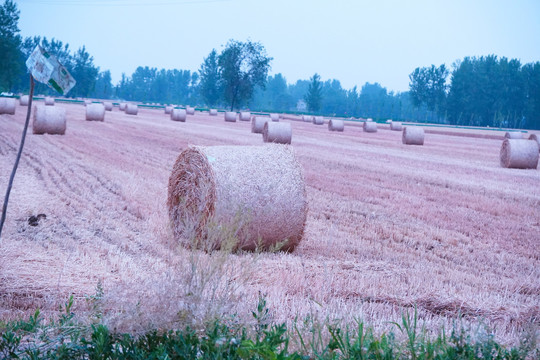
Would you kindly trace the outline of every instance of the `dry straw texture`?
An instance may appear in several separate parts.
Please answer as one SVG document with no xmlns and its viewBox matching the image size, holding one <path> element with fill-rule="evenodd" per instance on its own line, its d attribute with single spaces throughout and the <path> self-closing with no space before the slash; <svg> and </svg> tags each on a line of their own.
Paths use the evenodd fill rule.
<svg viewBox="0 0 540 360">
<path fill-rule="evenodd" d="M 193 235 L 198 240 L 197 245 L 206 249 L 221 248 L 229 245 L 234 249 L 253 250 L 257 248 L 267 249 L 283 243 L 283 250 L 292 251 L 302 239 L 307 215 L 307 202 L 305 185 L 302 170 L 291 147 L 277 145 L 265 146 L 235 146 L 191 147 L 181 153 L 175 163 L 169 179 L 167 203 L 171 225 L 176 238 L 181 241 L 188 241 Z M 218 229 L 223 233 L 232 231 L 237 242 L 233 244 L 223 244 L 220 238 L 214 243 L 212 233 Z"/>
<path fill-rule="evenodd" d="M 195 108 L 191 107 L 187 106 L 189 107 L 186 107 L 186 113 L 189 115 L 194 115 L 195 113 Z"/>
<path fill-rule="evenodd" d="M 176 121 L 186 122 L 187 115 L 186 110 L 182 109 L 172 109 L 171 115 L 171 120 Z"/>
<path fill-rule="evenodd" d="M 532 134 L 529 136 L 529 140 L 533 140 L 537 142 L 540 147 L 540 136 L 537 134 Z"/>
<path fill-rule="evenodd" d="M 138 113 L 138 106 L 135 104 L 127 104 L 125 109 L 125 113 L 131 115 L 137 115 Z"/>
<path fill-rule="evenodd" d="M 263 132 L 264 124 L 269 121 L 270 121 L 270 118 L 266 117 L 258 116 L 254 116 L 252 120 L 251 127 L 251 132 L 254 133 L 261 133 Z"/>
<path fill-rule="evenodd" d="M 408 145 L 423 145 L 424 143 L 424 129 L 420 127 L 415 127 L 408 126 L 403 128 L 402 137 L 402 143 Z"/>
<path fill-rule="evenodd" d="M 209 111 L 209 115 L 212 116 L 217 116 L 218 112 L 217 109 L 210 109 Z"/>
<path fill-rule="evenodd" d="M 523 134 L 521 132 L 517 131 L 510 131 L 505 133 L 505 138 L 510 139 L 523 139 Z"/>
<path fill-rule="evenodd" d="M 537 142 L 524 139 L 505 139 L 502 144 L 500 155 L 500 163 L 502 167 L 509 168 L 532 169 L 536 169 L 538 164 L 539 156 L 539 146 Z"/>
<path fill-rule="evenodd" d="M 344 122 L 343 120 L 331 119 L 330 121 L 329 119 L 328 127 L 329 131 L 340 131 L 340 132 L 344 131 Z"/>
<path fill-rule="evenodd" d="M 173 109 L 173 107 L 171 106 L 165 106 L 164 110 L 165 114 L 171 114 L 171 113 Z"/>
<path fill-rule="evenodd" d="M 28 106 L 29 104 L 29 95 L 22 95 L 19 100 L 21 106 Z"/>
<path fill-rule="evenodd" d="M 250 121 L 251 119 L 251 113 L 249 112 L 240 112 L 239 116 L 239 120 L 242 121 Z"/>
<path fill-rule="evenodd" d="M 394 131 L 402 131 L 402 123 L 400 122 L 395 122 L 391 121 L 390 124 L 390 129 Z"/>
<path fill-rule="evenodd" d="M 45 105 L 50 106 L 54 106 L 55 102 L 55 99 L 51 97 L 45 97 L 44 101 L 45 103 Z"/>
<path fill-rule="evenodd" d="M 61 107 L 54 107 L 39 105 L 34 107 L 33 115 L 33 119 L 32 126 L 33 134 L 53 134 L 64 135 L 66 128 L 66 110 Z"/>
<path fill-rule="evenodd" d="M 291 144 L 292 138 L 292 128 L 290 123 L 275 122 L 265 122 L 263 129 L 263 141 L 266 142 L 284 144 Z"/>
<path fill-rule="evenodd" d="M 16 99 L 14 98 L 0 98 L 0 114 L 9 114 L 14 115 L 16 110 L 16 104 L 17 106 Z"/>
<path fill-rule="evenodd" d="M 278 122 L 280 118 L 279 114 L 275 113 L 271 113 L 273 114 L 270 114 L 271 121 Z"/>
<path fill-rule="evenodd" d="M 103 104 L 105 108 L 106 111 L 112 111 L 113 109 L 113 103 L 111 102 L 104 102 Z"/>
<path fill-rule="evenodd" d="M 127 104 L 125 103 L 120 103 L 119 106 L 119 110 L 121 111 L 125 111 Z"/>
<path fill-rule="evenodd" d="M 104 121 L 105 113 L 105 107 L 103 104 L 99 103 L 91 103 L 93 104 L 88 104 L 86 107 L 86 120 L 89 121 Z"/>
<path fill-rule="evenodd" d="M 302 115 L 302 121 L 307 122 L 312 122 L 313 120 L 313 116 L 309 115 Z"/>
<path fill-rule="evenodd" d="M 365 132 L 372 133 L 377 132 L 377 123 L 375 122 L 369 122 L 365 121 L 363 125 L 363 131 Z"/>
<path fill-rule="evenodd" d="M 313 119 L 313 124 L 318 125 L 324 125 L 324 118 L 321 116 L 314 116 Z"/>
<path fill-rule="evenodd" d="M 237 120 L 237 113 L 235 112 L 225 112 L 224 114 L 224 118 L 226 122 L 236 122 Z"/>
</svg>

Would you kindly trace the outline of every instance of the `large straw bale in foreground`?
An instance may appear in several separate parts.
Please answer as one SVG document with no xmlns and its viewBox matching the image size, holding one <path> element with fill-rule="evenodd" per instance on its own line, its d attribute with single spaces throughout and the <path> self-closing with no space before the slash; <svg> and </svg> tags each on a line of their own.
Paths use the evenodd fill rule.
<svg viewBox="0 0 540 360">
<path fill-rule="evenodd" d="M 45 105 L 50 106 L 54 106 L 55 102 L 55 99 L 51 97 L 45 97 L 44 99 Z"/>
<path fill-rule="evenodd" d="M 186 110 L 182 109 L 172 109 L 171 116 L 170 114 L 171 120 L 176 121 L 185 122 L 187 117 L 187 113 Z"/>
<path fill-rule="evenodd" d="M 127 104 L 125 109 L 125 113 L 129 115 L 137 115 L 138 113 L 138 108 L 137 104 Z"/>
<path fill-rule="evenodd" d="M 414 126 L 408 126 L 403 128 L 402 137 L 402 143 L 408 145 L 423 145 L 424 143 L 424 136 L 425 138 L 424 130 L 423 128 Z"/>
<path fill-rule="evenodd" d="M 240 112 L 239 116 L 239 120 L 242 121 L 250 121 L 251 119 L 251 113 L 249 112 Z"/>
<path fill-rule="evenodd" d="M 509 131 L 505 133 L 505 138 L 508 139 L 523 139 L 523 135 L 521 132 L 517 131 Z"/>
<path fill-rule="evenodd" d="M 291 144 L 292 138 L 292 128 L 290 123 L 276 122 L 265 122 L 262 133 L 264 142 L 276 143 L 281 144 Z"/>
<path fill-rule="evenodd" d="M 324 125 L 324 117 L 320 116 L 314 116 L 313 119 L 313 124 L 318 125 Z"/>
<path fill-rule="evenodd" d="M 16 111 L 17 103 L 17 102 L 15 98 L 2 98 L 4 97 L 0 98 L 0 114 L 7 114 L 14 115 Z"/>
<path fill-rule="evenodd" d="M 197 239 L 196 246 L 207 250 L 225 247 L 236 249 L 253 250 L 260 246 L 265 249 L 284 243 L 282 249 L 291 252 L 299 243 L 302 238 L 307 214 L 307 200 L 304 180 L 301 168 L 291 147 L 278 145 L 265 146 L 234 146 L 190 147 L 181 153 L 175 163 L 169 179 L 167 204 L 172 228 L 177 239 L 186 242 L 193 238 Z M 234 244 L 221 242 L 231 237 L 238 242 Z"/>
<path fill-rule="evenodd" d="M 377 124 L 376 122 L 372 122 L 366 121 L 363 125 L 363 131 L 365 132 L 372 133 L 377 132 Z"/>
<path fill-rule="evenodd" d="M 105 113 L 105 107 L 103 104 L 99 103 L 91 103 L 86 106 L 86 120 L 89 121 L 104 121 Z"/>
<path fill-rule="evenodd" d="M 224 114 L 224 118 L 226 122 L 236 122 L 237 120 L 237 113 L 235 112 L 225 112 Z"/>
<path fill-rule="evenodd" d="M 332 119 L 330 121 L 329 119 L 328 127 L 329 131 L 336 131 L 343 132 L 344 130 L 344 120 Z"/>
<path fill-rule="evenodd" d="M 509 168 L 532 169 L 536 169 L 538 164 L 539 156 L 539 146 L 537 142 L 525 139 L 505 139 L 502 144 L 500 155 L 500 163 L 502 167 Z"/>
<path fill-rule="evenodd" d="M 270 118 L 261 116 L 254 116 L 252 120 L 251 127 L 251 132 L 254 133 L 261 133 L 263 132 L 264 124 L 269 121 L 270 121 Z"/>
<path fill-rule="evenodd" d="M 22 95 L 19 100 L 20 106 L 28 106 L 29 104 L 29 95 Z"/>
<path fill-rule="evenodd" d="M 53 107 L 41 105 L 34 106 L 32 128 L 33 134 L 51 134 L 64 135 L 66 128 L 66 111 L 64 108 L 55 106 Z"/>
<path fill-rule="evenodd" d="M 402 131 L 402 123 L 400 122 L 396 122 L 392 121 L 391 123 L 390 121 L 390 130 L 397 131 Z"/>
</svg>

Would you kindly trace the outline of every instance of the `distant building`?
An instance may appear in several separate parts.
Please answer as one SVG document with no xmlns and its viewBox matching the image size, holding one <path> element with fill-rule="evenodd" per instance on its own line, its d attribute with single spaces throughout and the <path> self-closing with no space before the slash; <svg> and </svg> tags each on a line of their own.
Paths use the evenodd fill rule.
<svg viewBox="0 0 540 360">
<path fill-rule="evenodd" d="M 303 100 L 298 100 L 297 104 L 296 105 L 296 110 L 300 112 L 307 111 L 307 105 L 305 101 Z"/>
</svg>

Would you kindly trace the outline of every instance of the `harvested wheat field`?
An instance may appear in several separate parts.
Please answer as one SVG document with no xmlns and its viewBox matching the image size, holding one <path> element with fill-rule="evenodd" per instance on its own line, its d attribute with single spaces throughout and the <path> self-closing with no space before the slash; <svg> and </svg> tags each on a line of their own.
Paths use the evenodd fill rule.
<svg viewBox="0 0 540 360">
<path fill-rule="evenodd" d="M 540 170 L 502 169 L 499 158 L 503 135 L 484 137 L 485 130 L 475 137 L 463 130 L 446 134 L 441 128 L 435 133 L 426 131 L 424 146 L 402 145 L 401 133 L 381 124 L 377 133 L 365 133 L 360 126 L 346 126 L 344 132 L 335 132 L 301 121 L 290 121 L 294 135 L 292 145 L 304 172 L 309 210 L 303 239 L 293 253 L 207 253 L 187 250 L 174 241 L 167 209 L 167 184 L 173 165 L 181 151 L 192 145 L 264 145 L 259 134 L 252 134 L 250 122 L 224 122 L 222 118 L 198 112 L 184 123 L 171 121 L 162 109 L 139 108 L 138 116 L 128 116 L 116 108 L 107 113 L 105 122 L 85 122 L 85 106 L 59 103 L 55 105 L 66 108 L 67 126 L 65 135 L 32 135 L 30 129 L 12 193 L 0 249 L 0 318 L 9 319 L 32 313 L 38 306 L 44 313 L 52 313 L 73 294 L 77 315 L 91 310 L 87 299 L 103 286 L 103 320 L 117 330 L 138 332 L 154 327 L 169 328 L 234 314 L 248 322 L 260 292 L 266 295 L 273 321 L 298 321 L 300 329 L 312 322 L 353 324 L 359 318 L 379 331 L 389 330 L 405 311 L 417 310 L 420 323 L 435 332 L 459 318 L 474 330 L 481 324 L 487 325 L 503 343 L 512 344 L 540 323 Z M 0 115 L 0 191 L 4 195 L 27 109 L 20 106 L 15 115 Z M 30 216 L 43 215 L 29 224 Z"/>
</svg>

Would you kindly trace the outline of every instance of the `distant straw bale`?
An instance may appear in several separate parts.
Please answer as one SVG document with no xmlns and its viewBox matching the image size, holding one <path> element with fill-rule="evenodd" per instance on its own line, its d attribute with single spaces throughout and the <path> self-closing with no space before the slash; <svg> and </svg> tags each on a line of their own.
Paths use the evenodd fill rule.
<svg viewBox="0 0 540 360">
<path fill-rule="evenodd" d="M 500 152 L 500 163 L 502 167 L 508 168 L 531 169 L 536 169 L 539 161 L 539 146 L 537 142 L 524 139 L 504 139 Z"/>
<path fill-rule="evenodd" d="M 344 130 L 344 120 L 332 119 L 328 121 L 328 127 L 329 131 L 334 131 L 343 132 Z"/>
<path fill-rule="evenodd" d="M 105 108 L 106 111 L 112 111 L 113 109 L 113 103 L 111 102 L 104 102 L 103 104 Z"/>
<path fill-rule="evenodd" d="M 324 117 L 320 116 L 314 116 L 312 122 L 313 120 L 313 124 L 318 125 L 324 125 Z"/>
<path fill-rule="evenodd" d="M 210 109 L 209 111 L 209 115 L 212 116 L 217 116 L 218 114 L 218 113 L 217 109 Z"/>
<path fill-rule="evenodd" d="M 41 105 L 34 106 L 32 128 L 33 134 L 49 134 L 64 135 L 66 130 L 66 109 L 57 106 L 53 107 Z"/>
<path fill-rule="evenodd" d="M 119 110 L 121 111 L 125 111 L 127 105 L 128 104 L 123 102 L 119 104 Z"/>
<path fill-rule="evenodd" d="M 505 133 L 505 138 L 508 139 L 523 139 L 523 135 L 521 132 L 517 131 L 509 131 Z"/>
<path fill-rule="evenodd" d="M 85 99 L 84 101 L 84 105 L 87 106 L 93 103 L 92 102 L 91 100 Z"/>
<path fill-rule="evenodd" d="M 7 98 L 1 97 L 0 100 L 0 114 L 7 114 L 14 115 L 16 111 L 17 103 L 17 102 L 15 98 Z"/>
<path fill-rule="evenodd" d="M 28 106 L 29 104 L 29 95 L 21 95 L 19 101 L 21 106 Z"/>
<path fill-rule="evenodd" d="M 424 143 L 424 136 L 425 138 L 424 130 L 423 128 L 415 126 L 408 126 L 403 128 L 402 137 L 402 143 L 408 145 L 423 145 Z"/>
<path fill-rule="evenodd" d="M 269 119 L 271 118 L 260 116 L 254 116 L 251 123 L 251 132 L 254 133 L 261 133 L 263 132 L 264 124 L 272 119 Z"/>
<path fill-rule="evenodd" d="M 313 120 L 313 116 L 309 115 L 302 115 L 302 121 L 307 122 L 312 122 Z"/>
<path fill-rule="evenodd" d="M 367 118 L 366 120 L 367 122 L 371 122 L 374 120 L 371 118 Z"/>
<path fill-rule="evenodd" d="M 194 115 L 195 113 L 195 109 L 196 108 L 192 107 L 187 106 L 186 109 L 186 114 L 189 115 Z"/>
<path fill-rule="evenodd" d="M 251 113 L 249 112 L 240 112 L 239 116 L 239 120 L 242 121 L 250 121 L 251 119 Z"/>
<path fill-rule="evenodd" d="M 271 114 L 270 115 L 271 121 L 278 122 L 280 118 L 279 114 L 273 113 Z"/>
<path fill-rule="evenodd" d="M 226 122 L 236 122 L 237 120 L 237 113 L 235 112 L 225 112 L 224 114 L 224 118 Z"/>
<path fill-rule="evenodd" d="M 105 107 L 103 104 L 97 103 L 93 103 L 86 106 L 86 120 L 89 121 L 104 121 L 105 113 Z"/>
<path fill-rule="evenodd" d="M 387 119 L 386 122 L 388 124 L 392 124 L 393 120 L 392 122 L 392 119 Z"/>
<path fill-rule="evenodd" d="M 55 99 L 51 97 L 45 97 L 44 101 L 46 106 L 54 106 L 55 102 Z"/>
<path fill-rule="evenodd" d="M 182 109 L 172 109 L 171 116 L 170 114 L 171 120 L 176 121 L 185 122 L 187 117 L 187 113 L 186 110 Z"/>
<path fill-rule="evenodd" d="M 171 114 L 171 113 L 173 109 L 173 107 L 171 106 L 165 106 L 164 110 L 165 114 Z"/>
<path fill-rule="evenodd" d="M 301 168 L 291 147 L 279 145 L 267 145 L 263 146 L 233 146 L 191 147 L 183 151 L 176 160 L 169 179 L 167 203 L 171 227 L 176 238 L 186 246 L 193 246 L 207 250 L 224 248 L 238 250 L 270 249 L 281 246 L 281 250 L 292 251 L 300 242 L 303 235 L 307 214 L 307 199 L 304 179 Z"/>
<path fill-rule="evenodd" d="M 402 131 L 403 127 L 401 122 L 396 122 L 392 121 L 390 124 L 390 130 L 397 131 Z"/>
<path fill-rule="evenodd" d="M 137 104 L 127 104 L 125 109 L 125 113 L 129 115 L 137 115 L 138 113 L 138 108 Z"/>
<path fill-rule="evenodd" d="M 291 144 L 292 138 L 292 128 L 290 123 L 277 122 L 273 122 L 265 122 L 264 125 L 262 135 L 263 133 L 263 141 L 266 142 L 284 144 Z"/>
<path fill-rule="evenodd" d="M 363 125 L 363 131 L 365 132 L 372 133 L 377 132 L 377 123 L 375 122 L 371 122 L 366 121 Z"/>
</svg>

